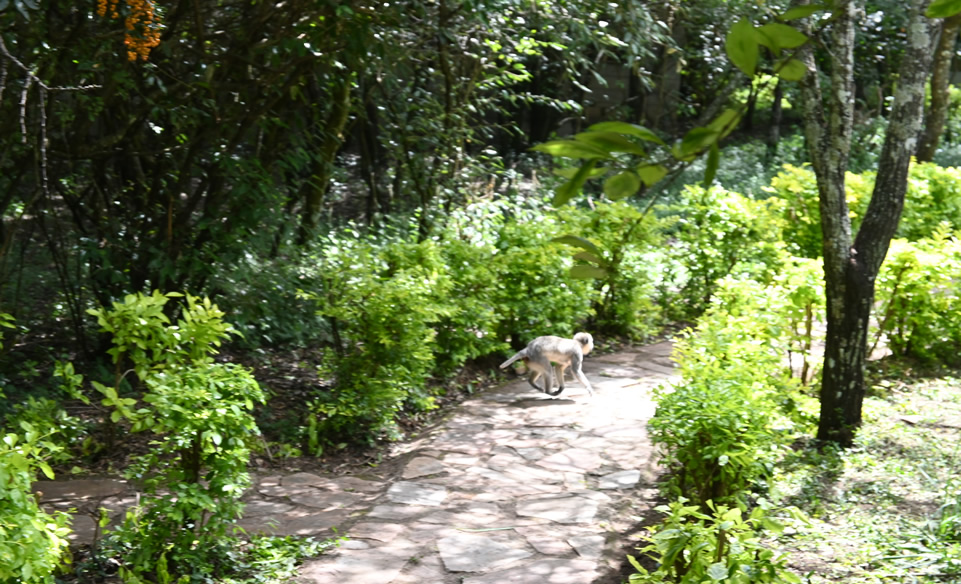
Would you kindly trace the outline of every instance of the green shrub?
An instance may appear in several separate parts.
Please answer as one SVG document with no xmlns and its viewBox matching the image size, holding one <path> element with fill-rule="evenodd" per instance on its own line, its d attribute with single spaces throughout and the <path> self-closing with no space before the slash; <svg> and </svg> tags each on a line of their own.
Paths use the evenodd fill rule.
<svg viewBox="0 0 961 584">
<path fill-rule="evenodd" d="M 591 315 L 591 285 L 588 281 L 570 278 L 569 271 L 573 264 L 568 247 L 552 241 L 560 234 L 560 227 L 547 218 L 540 217 L 525 221 L 510 221 L 499 228 L 496 243 L 497 253 L 492 262 L 498 276 L 494 284 L 495 288 L 492 297 L 500 314 L 496 332 L 498 339 L 510 339 L 514 348 L 523 347 L 532 338 L 543 335 L 572 336 L 580 323 Z"/>
<path fill-rule="evenodd" d="M 48 514 L 40 508 L 32 492 L 32 485 L 40 470 L 49 480 L 54 478 L 53 472 L 43 459 L 55 446 L 44 444 L 42 435 L 27 422 L 20 422 L 21 433 L 7 433 L 0 438 L 0 560 L 0 582 L 47 583 L 51 584 L 55 581 L 54 573 L 62 563 L 68 548 L 69 516 L 64 513 Z"/>
<path fill-rule="evenodd" d="M 648 260 L 647 252 L 661 243 L 660 224 L 654 215 L 644 213 L 626 202 L 601 203 L 590 211 L 568 206 L 559 212 L 562 222 L 570 226 L 571 233 L 588 240 L 600 256 L 595 256 L 593 251 L 584 249 L 573 256 L 584 265 L 601 265 L 605 275 L 593 281 L 594 291 L 592 305 L 597 334 L 608 333 L 627 336 L 634 339 L 645 339 L 655 333 L 662 321 L 661 311 L 655 300 L 658 266 Z M 565 238 L 567 242 L 583 246 L 582 242 Z"/>
<path fill-rule="evenodd" d="M 671 471 L 667 487 L 672 494 L 682 494 L 701 504 L 711 501 L 726 504 L 744 502 L 750 489 L 764 487 L 794 430 L 795 423 L 787 414 L 796 410 L 796 385 L 783 364 L 784 347 L 776 340 L 785 337 L 785 322 L 775 307 L 781 300 L 779 290 L 752 282 L 727 279 L 721 282 L 717 297 L 694 331 L 678 341 L 675 347 L 681 381 L 675 386 L 662 386 L 655 391 L 656 412 L 649 424 L 652 440 L 661 450 L 662 460 Z"/>
<path fill-rule="evenodd" d="M 250 483 L 247 468 L 251 441 L 260 434 L 251 413 L 255 403 L 264 403 L 264 395 L 248 370 L 234 365 L 214 363 L 212 355 L 234 329 L 222 320 L 223 314 L 211 301 L 186 295 L 175 325 L 165 313 L 167 301 L 183 295 L 154 293 L 150 295 L 133 294 L 108 309 L 92 310 L 103 330 L 112 333 L 113 346 L 110 352 L 119 371 L 128 360 L 144 391 L 141 400 L 121 394 L 121 375 L 111 386 L 93 381 L 94 386 L 104 397 L 101 404 L 112 408 L 111 421 L 127 421 L 135 432 L 150 430 L 155 436 L 148 453 L 137 457 L 124 474 L 144 491 L 139 506 L 128 511 L 122 525 L 109 534 L 102 550 L 121 561 L 121 577 L 134 583 L 150 576 L 164 582 L 210 575 L 226 568 L 218 561 L 235 542 L 228 534 L 243 507 L 239 499 Z M 76 375 L 61 366 L 67 384 L 77 384 Z"/>
<path fill-rule="evenodd" d="M 961 168 L 944 168 L 932 163 L 916 163 L 911 165 L 904 208 L 897 232 L 898 237 L 913 241 L 932 237 L 942 223 L 946 224 L 946 229 L 954 231 L 961 230 Z"/>
<path fill-rule="evenodd" d="M 313 451 L 327 442 L 347 437 L 354 439 L 396 434 L 395 415 L 406 405 L 418 412 L 434 408 L 434 400 L 426 388 L 426 382 L 433 370 L 436 347 L 434 324 L 441 316 L 451 314 L 451 308 L 443 303 L 451 284 L 444 267 L 438 245 L 434 242 L 410 243 L 402 240 L 379 244 L 343 234 L 332 236 L 316 258 L 316 278 L 320 289 L 304 291 L 302 295 L 314 303 L 317 313 L 329 322 L 333 345 L 325 350 L 321 370 L 323 376 L 334 378 L 335 386 L 322 394 L 310 405 Z"/>
<path fill-rule="evenodd" d="M 53 447 L 47 455 L 49 460 L 56 463 L 65 463 L 73 460 L 76 456 L 89 454 L 97 447 L 89 433 L 93 422 L 69 414 L 57 400 L 43 397 L 38 398 L 28 397 L 26 402 L 15 405 L 5 419 L 5 426 L 12 430 L 19 429 L 24 421 L 44 437 L 44 444 Z"/>
<path fill-rule="evenodd" d="M 823 336 L 820 325 L 825 319 L 825 297 L 822 266 L 820 260 L 804 258 L 792 258 L 785 263 L 781 272 L 775 277 L 775 284 L 779 291 L 775 291 L 775 296 L 785 301 L 772 308 L 786 320 L 788 334 L 784 343 L 788 361 L 792 366 L 792 374 L 796 373 L 802 384 L 806 385 L 810 383 L 819 367 L 821 360 L 813 355 L 814 343 Z"/>
<path fill-rule="evenodd" d="M 958 283 L 961 278 L 961 242 L 942 228 L 932 238 L 912 243 L 902 240 L 894 240 L 878 277 L 876 292 L 878 324 L 875 343 L 884 335 L 893 353 L 902 356 L 910 355 L 925 360 L 956 364 L 961 363 L 961 300 Z"/>
<path fill-rule="evenodd" d="M 779 268 L 783 255 L 781 236 L 783 224 L 776 201 L 755 201 L 717 187 L 708 189 L 698 186 L 690 186 L 685 189 L 682 200 L 661 210 L 668 216 L 676 218 L 672 234 L 675 240 L 669 252 L 675 271 L 670 277 L 677 287 L 676 298 L 663 299 L 674 318 L 686 318 L 699 315 L 707 308 L 720 280 L 727 275 L 750 275 L 761 280 L 769 280 Z"/>
<path fill-rule="evenodd" d="M 738 507 L 730 508 L 707 501 L 706 507 L 710 514 L 704 513 L 699 505 L 685 506 L 686 499 L 681 498 L 667 506 L 660 506 L 655 509 L 668 515 L 646 538 L 647 545 L 638 549 L 657 564 L 657 568 L 652 572 L 643 567 L 633 556 L 628 558 L 638 573 L 630 575 L 629 582 L 633 584 L 658 584 L 662 583 L 697 584 L 712 582 L 736 584 L 761 583 L 801 583 L 801 578 L 786 569 L 787 557 L 766 547 L 761 540 L 764 531 L 779 533 L 784 527 L 769 517 L 762 507 L 755 507 L 747 518 Z"/>
</svg>

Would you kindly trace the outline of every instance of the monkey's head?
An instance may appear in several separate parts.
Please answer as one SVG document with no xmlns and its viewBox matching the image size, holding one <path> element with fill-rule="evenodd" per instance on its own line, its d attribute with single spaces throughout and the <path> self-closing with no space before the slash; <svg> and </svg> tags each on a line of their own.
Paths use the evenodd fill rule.
<svg viewBox="0 0 961 584">
<path fill-rule="evenodd" d="M 573 339 L 581 344 L 582 354 L 587 355 L 593 349 L 594 345 L 592 336 L 588 333 L 584 332 L 579 332 L 574 335 Z"/>
</svg>

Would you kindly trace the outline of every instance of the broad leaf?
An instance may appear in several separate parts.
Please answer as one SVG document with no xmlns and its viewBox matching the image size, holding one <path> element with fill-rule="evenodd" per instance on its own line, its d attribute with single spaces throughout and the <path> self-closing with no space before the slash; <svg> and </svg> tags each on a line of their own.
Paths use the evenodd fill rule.
<svg viewBox="0 0 961 584">
<path fill-rule="evenodd" d="M 596 159 L 592 159 L 585 162 L 571 179 L 556 189 L 552 203 L 556 208 L 565 204 L 581 191 L 584 184 L 588 178 L 596 163 Z"/>
<path fill-rule="evenodd" d="M 719 162 L 719 148 L 716 142 L 711 145 L 708 156 L 706 165 L 704 181 L 704 188 L 710 188 L 715 178 Z"/>
<path fill-rule="evenodd" d="M 680 160 L 689 160 L 706 150 L 711 144 L 716 143 L 720 135 L 718 131 L 707 127 L 697 127 L 692 129 L 684 136 L 679 145 L 674 148 L 674 156 Z"/>
<path fill-rule="evenodd" d="M 947 18 L 961 12 L 961 0 L 934 0 L 929 6 L 925 14 L 928 18 Z"/>
<path fill-rule="evenodd" d="M 732 131 L 736 129 L 741 117 L 740 111 L 733 108 L 728 108 L 722 112 L 719 116 L 710 122 L 706 127 L 719 133 L 721 138 L 729 135 Z"/>
<path fill-rule="evenodd" d="M 574 259 L 583 261 L 597 265 L 603 267 L 607 266 L 607 262 L 601 258 L 589 252 L 583 251 L 575 254 Z"/>
<path fill-rule="evenodd" d="M 742 19 L 732 26 L 725 40 L 725 50 L 730 60 L 743 72 L 751 78 L 755 74 L 759 55 L 759 49 L 756 30 L 750 22 Z"/>
<path fill-rule="evenodd" d="M 569 179 L 574 177 L 580 169 L 580 167 L 571 167 L 567 168 L 554 169 L 552 172 L 556 175 Z M 609 167 L 596 167 L 590 172 L 588 178 L 592 178 L 603 175 L 611 170 Z"/>
<path fill-rule="evenodd" d="M 668 169 L 662 165 L 641 164 L 634 169 L 647 187 L 652 186 L 661 180 L 668 173 Z"/>
<path fill-rule="evenodd" d="M 729 572 L 725 562 L 718 562 L 711 565 L 707 570 L 707 574 L 710 579 L 714 581 L 721 581 L 727 579 L 729 575 Z"/>
<path fill-rule="evenodd" d="M 622 199 L 637 193 L 641 186 L 641 179 L 638 175 L 631 171 L 626 171 L 615 175 L 607 179 L 604 184 L 604 193 L 610 200 L 614 201 Z"/>
<path fill-rule="evenodd" d="M 757 29 L 757 40 L 763 44 L 776 54 L 779 54 L 780 50 L 796 48 L 802 45 L 808 41 L 808 37 L 793 27 L 782 23 L 770 23 L 764 25 Z"/>
<path fill-rule="evenodd" d="M 531 150 L 543 152 L 556 157 L 581 158 L 589 159 L 598 158 L 605 158 L 609 157 L 609 153 L 591 144 L 586 143 L 573 140 L 557 140 L 535 145 Z"/>
<path fill-rule="evenodd" d="M 784 80 L 794 82 L 801 81 L 807 73 L 807 68 L 802 61 L 793 58 L 784 62 L 777 67 L 776 71 L 779 77 Z"/>
<path fill-rule="evenodd" d="M 794 20 L 808 17 L 815 13 L 826 9 L 825 5 L 809 5 L 807 6 L 799 6 L 791 8 L 782 15 L 781 14 L 780 19 L 786 21 Z"/>
<path fill-rule="evenodd" d="M 585 142 L 602 149 L 608 153 L 621 152 L 643 156 L 647 153 L 642 147 L 621 135 L 617 133 L 608 131 L 587 131 L 575 135 L 574 139 L 578 141 Z"/>
<path fill-rule="evenodd" d="M 625 122 L 615 121 L 608 121 L 595 124 L 589 127 L 587 131 L 606 131 L 635 136 L 643 140 L 653 142 L 664 145 L 664 141 L 651 131 L 642 126 Z"/>
<path fill-rule="evenodd" d="M 572 235 L 566 235 L 554 238 L 551 240 L 554 242 L 570 245 L 584 249 L 598 256 L 602 255 L 598 247 L 590 241 L 584 238 Z"/>
<path fill-rule="evenodd" d="M 590 265 L 583 264 L 574 266 L 570 270 L 569 274 L 572 278 L 579 279 L 603 279 L 608 275 L 605 269 Z"/>
</svg>

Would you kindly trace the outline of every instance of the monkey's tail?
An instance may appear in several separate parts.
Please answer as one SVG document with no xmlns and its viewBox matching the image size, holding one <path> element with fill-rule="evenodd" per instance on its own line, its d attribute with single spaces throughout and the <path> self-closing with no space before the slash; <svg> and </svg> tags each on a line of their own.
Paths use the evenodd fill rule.
<svg viewBox="0 0 961 584">
<path fill-rule="evenodd" d="M 507 367 L 516 361 L 520 359 L 527 358 L 527 349 L 525 348 L 514 355 L 509 359 L 500 365 L 499 368 L 503 369 Z"/>
<path fill-rule="evenodd" d="M 558 387 L 556 391 L 553 392 L 549 391 L 545 391 L 546 394 L 553 397 L 558 395 L 562 392 L 564 388 L 562 388 Z"/>
</svg>

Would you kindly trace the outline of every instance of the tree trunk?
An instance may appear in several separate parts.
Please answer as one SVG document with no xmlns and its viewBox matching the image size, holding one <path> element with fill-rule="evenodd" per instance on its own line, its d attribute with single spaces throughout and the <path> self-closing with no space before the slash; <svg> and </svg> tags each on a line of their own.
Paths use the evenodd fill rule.
<svg viewBox="0 0 961 584">
<path fill-rule="evenodd" d="M 802 56 L 809 72 L 801 84 L 806 136 L 819 191 L 827 307 L 827 334 L 820 396 L 821 406 L 818 439 L 849 447 L 861 422 L 868 326 L 874 295 L 875 280 L 899 221 L 906 191 L 908 166 L 917 145 L 923 109 L 925 83 L 930 66 L 935 27 L 923 14 L 929 0 L 912 0 L 907 44 L 873 194 L 858 234 L 852 244 L 851 227 L 845 196 L 845 182 L 853 117 L 854 27 L 857 11 L 856 1 L 837 2 L 831 40 L 831 92 L 823 102 L 812 53 L 808 51 Z"/>
<path fill-rule="evenodd" d="M 333 82 L 330 98 L 330 107 L 324 125 L 322 138 L 315 157 L 313 174 L 305 184 L 303 190 L 303 204 L 298 243 L 302 245 L 308 241 L 315 231 L 318 215 L 331 179 L 335 158 L 342 144 L 343 136 L 350 115 L 351 77 L 350 72 L 343 72 Z"/>
<path fill-rule="evenodd" d="M 949 84 L 952 65 L 958 33 L 961 28 L 961 12 L 944 20 L 942 29 L 937 48 L 934 54 L 934 64 L 932 68 L 931 87 L 931 101 L 930 108 L 926 114 L 924 128 L 917 154 L 918 161 L 925 162 L 930 162 L 936 153 L 940 138 L 945 128 L 949 106 Z"/>
</svg>

